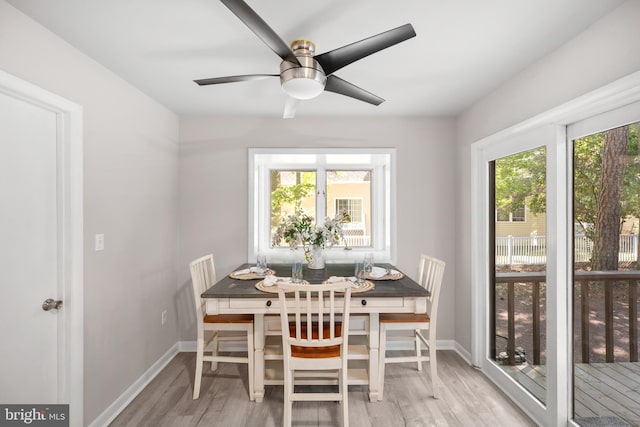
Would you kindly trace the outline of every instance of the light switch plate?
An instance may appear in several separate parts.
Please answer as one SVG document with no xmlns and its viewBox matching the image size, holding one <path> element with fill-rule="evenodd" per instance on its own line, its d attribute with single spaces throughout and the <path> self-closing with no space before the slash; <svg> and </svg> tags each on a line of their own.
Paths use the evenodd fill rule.
<svg viewBox="0 0 640 427">
<path fill-rule="evenodd" d="M 100 251 L 104 250 L 104 234 L 96 234 L 95 237 L 95 251 Z"/>
</svg>

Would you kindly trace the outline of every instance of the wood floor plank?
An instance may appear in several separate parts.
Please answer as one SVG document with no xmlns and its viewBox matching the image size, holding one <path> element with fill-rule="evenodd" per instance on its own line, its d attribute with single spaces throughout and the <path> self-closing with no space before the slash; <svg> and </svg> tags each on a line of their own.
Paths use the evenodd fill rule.
<svg viewBox="0 0 640 427">
<path fill-rule="evenodd" d="M 384 401 L 369 402 L 367 386 L 350 386 L 349 391 L 350 425 L 357 427 L 377 427 L 404 426 L 413 427 L 436 426 L 535 426 L 535 424 L 480 372 L 471 367 L 453 351 L 438 351 L 438 369 L 442 383 L 440 399 L 434 400 L 428 366 L 425 362 L 423 372 L 418 372 L 414 363 L 391 365 L 386 368 Z M 179 353 L 165 368 L 122 412 L 109 426 L 114 427 L 149 426 L 185 427 L 223 426 L 227 427 L 256 426 L 276 427 L 282 425 L 283 399 L 281 386 L 267 386 L 263 403 L 251 402 L 248 397 L 245 365 L 221 363 L 215 372 L 205 369 L 199 400 L 192 400 L 192 393 L 195 353 Z M 334 402 L 294 402 L 293 424 L 304 426 L 335 426 L 341 424 L 341 404 Z"/>
</svg>

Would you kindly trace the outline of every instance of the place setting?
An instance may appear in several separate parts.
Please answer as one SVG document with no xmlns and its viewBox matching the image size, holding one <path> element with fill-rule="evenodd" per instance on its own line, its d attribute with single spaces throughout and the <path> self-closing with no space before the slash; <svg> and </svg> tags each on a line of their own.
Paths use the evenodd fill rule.
<svg viewBox="0 0 640 427">
<path fill-rule="evenodd" d="M 383 268 L 381 267 L 373 266 L 370 272 L 367 273 L 366 278 L 372 280 L 380 281 L 387 280 L 399 280 L 403 278 L 404 274 L 396 270 Z"/>
<path fill-rule="evenodd" d="M 381 281 L 388 280 L 399 280 L 403 278 L 404 274 L 394 269 L 386 268 L 375 266 L 373 253 L 366 253 L 362 263 L 362 278 L 365 280 Z M 358 276 L 358 263 L 356 263 L 356 276 Z"/>
<path fill-rule="evenodd" d="M 375 284 L 373 282 L 359 278 L 355 276 L 346 277 L 338 276 L 332 276 L 323 282 L 325 284 L 329 283 L 350 282 L 351 284 L 352 294 L 357 293 L 365 292 L 375 288 Z"/>
<path fill-rule="evenodd" d="M 264 279 L 255 284 L 255 288 L 263 292 L 272 293 L 278 293 L 278 283 L 291 283 L 308 285 L 309 281 L 303 280 L 303 262 L 294 262 L 292 265 L 292 273 L 291 277 L 281 277 L 275 276 L 275 274 L 264 277 Z"/>
<path fill-rule="evenodd" d="M 238 280 L 252 280 L 264 278 L 268 276 L 275 275 L 276 271 L 268 267 L 266 255 L 258 254 L 256 258 L 256 265 L 248 268 L 237 270 L 229 274 L 230 278 Z"/>
<path fill-rule="evenodd" d="M 373 256 L 367 253 L 363 262 L 355 262 L 354 267 L 354 276 L 350 276 L 346 277 L 342 276 L 331 276 L 322 283 L 330 283 L 351 282 L 351 294 L 365 292 L 375 288 L 375 284 L 368 280 L 366 280 L 373 266 Z"/>
</svg>

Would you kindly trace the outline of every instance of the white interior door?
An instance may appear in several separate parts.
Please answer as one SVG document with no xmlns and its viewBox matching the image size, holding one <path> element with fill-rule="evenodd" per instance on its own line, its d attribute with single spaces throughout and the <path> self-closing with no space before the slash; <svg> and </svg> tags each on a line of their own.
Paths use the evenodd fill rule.
<svg viewBox="0 0 640 427">
<path fill-rule="evenodd" d="M 56 300 L 63 298 L 59 289 L 58 247 L 57 134 L 55 113 L 21 100 L 0 93 L 0 197 L 2 205 L 0 212 L 0 258 L 2 279 L 0 285 L 4 302 L 0 315 L 4 348 L 0 370 L 0 403 L 58 403 L 58 324 L 61 310 L 43 311 L 42 302 L 49 298 Z"/>
<path fill-rule="evenodd" d="M 25 405 L 48 404 L 69 404 L 68 420 L 71 427 L 83 426 L 83 353 L 83 238 L 82 107 L 43 89 L 0 70 L 0 288 L 4 302 L 0 311 L 0 329 L 3 346 L 0 355 L 0 403 Z M 48 299 L 64 301 L 61 308 L 47 311 L 43 310 L 43 302 Z"/>
</svg>

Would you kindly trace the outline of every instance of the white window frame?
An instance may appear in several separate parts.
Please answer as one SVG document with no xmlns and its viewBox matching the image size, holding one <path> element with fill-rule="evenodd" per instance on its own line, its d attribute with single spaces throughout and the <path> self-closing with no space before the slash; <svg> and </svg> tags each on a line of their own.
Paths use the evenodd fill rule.
<svg viewBox="0 0 640 427">
<path fill-rule="evenodd" d="M 492 243 L 488 223 L 491 218 L 488 195 L 491 184 L 489 180 L 489 163 L 498 159 L 542 146 L 546 146 L 547 218 L 547 289 L 554 289 L 556 281 L 553 274 L 557 246 L 548 244 L 554 242 L 557 235 L 557 229 L 553 221 L 557 207 L 555 203 L 554 191 L 558 185 L 551 153 L 556 153 L 556 144 L 563 144 L 563 138 L 558 138 L 558 127 L 553 125 L 546 125 L 525 131 L 481 141 L 472 146 L 475 182 L 472 182 L 472 194 L 475 195 L 473 205 L 482 206 L 473 217 L 472 246 L 488 248 Z M 546 405 L 540 402 L 518 383 L 514 382 L 510 376 L 497 364 L 491 359 L 489 321 L 490 312 L 489 275 L 489 251 L 473 251 L 472 268 L 481 276 L 474 279 L 474 324 L 476 328 L 474 335 L 473 364 L 477 366 L 508 395 L 521 406 L 524 411 L 536 421 L 543 420 L 548 416 L 548 408 L 554 404 L 549 402 L 551 394 L 547 388 Z M 547 302 L 547 369 L 552 372 L 556 367 L 552 358 L 553 352 L 549 347 L 549 341 L 552 331 L 550 324 L 555 319 L 549 308 L 550 298 Z"/>
<path fill-rule="evenodd" d="M 338 247 L 325 251 L 327 262 L 350 262 L 361 259 L 365 253 L 373 253 L 376 262 L 396 263 L 396 249 L 396 190 L 396 149 L 319 149 L 249 148 L 248 153 L 249 212 L 248 255 L 248 262 L 255 262 L 256 253 L 265 253 L 271 263 L 288 263 L 294 258 L 302 256 L 302 249 L 294 251 L 288 248 L 272 248 L 270 240 L 270 191 L 269 182 L 271 170 L 317 170 L 316 178 L 318 183 L 326 183 L 324 170 L 372 170 L 371 193 L 371 224 L 372 238 L 371 247 L 360 247 L 347 250 Z M 317 197 L 316 212 L 326 212 L 326 197 Z M 317 219 L 321 223 L 324 219 L 324 215 Z M 323 191 L 320 186 L 316 191 Z"/>
</svg>

